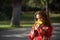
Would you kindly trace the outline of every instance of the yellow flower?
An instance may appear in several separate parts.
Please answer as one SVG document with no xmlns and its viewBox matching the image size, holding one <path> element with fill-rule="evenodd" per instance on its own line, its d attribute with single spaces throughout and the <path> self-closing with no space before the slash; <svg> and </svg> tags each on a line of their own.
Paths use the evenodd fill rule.
<svg viewBox="0 0 60 40">
<path fill-rule="evenodd" d="M 43 22 L 39 20 L 34 23 L 38 24 L 42 24 Z"/>
</svg>

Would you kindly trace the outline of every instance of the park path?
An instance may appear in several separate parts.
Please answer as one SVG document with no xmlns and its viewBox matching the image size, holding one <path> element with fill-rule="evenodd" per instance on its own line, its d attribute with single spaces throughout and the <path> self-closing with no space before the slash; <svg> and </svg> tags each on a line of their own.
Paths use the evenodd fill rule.
<svg viewBox="0 0 60 40">
<path fill-rule="evenodd" d="M 27 37 L 27 35 L 31 29 L 32 28 L 15 28 L 17 29 L 12 29 L 8 30 L 0 31 L 0 40 L 28 40 Z M 54 29 L 53 31 L 52 40 L 60 40 L 60 25 L 58 24 L 54 25 L 52 25 Z"/>
</svg>

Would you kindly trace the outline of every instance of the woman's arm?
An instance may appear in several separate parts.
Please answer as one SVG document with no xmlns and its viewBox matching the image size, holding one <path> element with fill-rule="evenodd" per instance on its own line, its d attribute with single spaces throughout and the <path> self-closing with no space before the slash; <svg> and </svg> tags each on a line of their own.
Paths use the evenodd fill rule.
<svg viewBox="0 0 60 40">
<path fill-rule="evenodd" d="M 30 34 L 32 35 L 30 35 L 32 39 L 34 36 L 35 24 L 33 24 Z"/>
<path fill-rule="evenodd" d="M 32 27 L 31 34 L 32 39 L 36 34 L 37 32 L 37 30 L 39 26 L 38 24 L 34 24 Z"/>
</svg>

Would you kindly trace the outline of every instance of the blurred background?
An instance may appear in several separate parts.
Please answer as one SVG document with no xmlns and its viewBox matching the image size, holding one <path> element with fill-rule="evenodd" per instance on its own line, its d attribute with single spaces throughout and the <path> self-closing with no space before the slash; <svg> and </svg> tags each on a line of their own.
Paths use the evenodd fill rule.
<svg viewBox="0 0 60 40">
<path fill-rule="evenodd" d="M 26 26 L 27 28 L 27 24 L 30 25 L 32 25 L 34 22 L 34 14 L 35 12 L 41 10 L 39 11 L 44 10 L 45 10 L 47 6 L 49 8 L 46 10 L 49 10 L 50 19 L 51 23 L 60 23 L 60 4 L 59 0 L 0 0 L 0 28 L 9 27 L 11 25 L 12 26 L 16 25 L 22 26 Z M 47 5 L 46 3 L 47 1 Z M 20 25 L 20 24 L 21 24 L 22 25 Z"/>
<path fill-rule="evenodd" d="M 32 24 L 33 26 L 34 20 L 34 13 L 37 11 L 45 10 L 47 13 L 48 11 L 47 15 L 48 13 L 51 23 L 60 23 L 60 1 L 58 0 L 0 0 L 0 31 L 2 31 L 10 29 L 19 28 L 31 28 Z M 0 32 L 0 33 L 1 33 L 2 32 Z M 3 31 L 3 33 L 4 33 L 4 32 Z"/>
</svg>

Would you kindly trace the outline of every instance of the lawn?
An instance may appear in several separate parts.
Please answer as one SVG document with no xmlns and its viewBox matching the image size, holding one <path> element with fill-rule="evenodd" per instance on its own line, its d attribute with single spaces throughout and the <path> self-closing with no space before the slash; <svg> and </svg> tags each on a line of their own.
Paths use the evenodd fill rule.
<svg viewBox="0 0 60 40">
<path fill-rule="evenodd" d="M 34 12 L 26 12 L 22 14 L 21 17 L 21 21 L 31 21 L 29 22 L 34 21 Z M 50 14 L 50 21 L 53 23 L 60 23 L 60 14 L 54 13 L 52 14 Z"/>
<path fill-rule="evenodd" d="M 60 14 L 50 14 L 50 21 L 53 23 L 60 23 Z"/>
<path fill-rule="evenodd" d="M 20 27 L 31 27 L 33 25 L 34 21 L 34 13 L 32 12 L 23 12 L 23 13 L 20 17 L 21 21 L 20 19 Z M 10 20 L 3 20 L 5 21 L 0 21 L 0 30 L 2 30 L 14 28 L 15 27 L 11 27 L 10 24 Z M 50 14 L 50 19 L 51 23 L 60 23 L 60 14 Z"/>
</svg>

